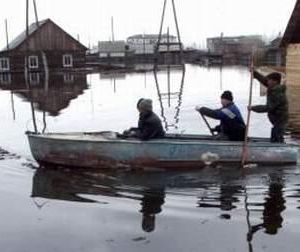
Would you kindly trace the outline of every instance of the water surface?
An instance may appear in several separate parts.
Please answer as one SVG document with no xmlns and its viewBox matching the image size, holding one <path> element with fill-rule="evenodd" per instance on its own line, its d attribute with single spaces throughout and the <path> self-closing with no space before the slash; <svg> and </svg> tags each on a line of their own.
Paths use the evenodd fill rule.
<svg viewBox="0 0 300 252">
<path fill-rule="evenodd" d="M 215 108 L 220 106 L 219 96 L 225 90 L 231 90 L 245 118 L 249 84 L 249 74 L 247 69 L 238 67 L 218 68 L 205 68 L 187 65 L 184 73 L 182 68 L 171 68 L 169 76 L 167 68 L 161 69 L 155 76 L 152 72 L 124 74 L 52 74 L 47 86 L 42 75 L 31 76 L 31 91 L 26 87 L 23 75 L 0 77 L 0 118 L 2 127 L 0 157 L 0 244 L 1 252 L 64 251 L 241 251 L 299 251 L 300 215 L 300 166 L 276 167 L 255 167 L 244 170 L 228 167 L 207 168 L 182 172 L 140 171 L 72 170 L 61 167 L 48 167 L 41 169 L 32 158 L 24 131 L 34 129 L 32 117 L 36 117 L 38 131 L 97 131 L 106 130 L 121 131 L 137 123 L 136 101 L 141 97 L 153 98 L 155 112 L 161 116 L 164 126 L 168 132 L 200 133 L 209 134 L 208 129 L 194 109 L 195 105 L 203 105 Z M 299 143 L 296 137 L 299 131 L 299 106 L 295 88 L 291 93 L 291 124 L 287 141 Z M 271 127 L 265 115 L 252 113 L 250 135 L 268 137 Z M 254 104 L 265 103 L 259 84 L 254 82 Z M 209 121 L 213 127 L 216 122 Z"/>
</svg>

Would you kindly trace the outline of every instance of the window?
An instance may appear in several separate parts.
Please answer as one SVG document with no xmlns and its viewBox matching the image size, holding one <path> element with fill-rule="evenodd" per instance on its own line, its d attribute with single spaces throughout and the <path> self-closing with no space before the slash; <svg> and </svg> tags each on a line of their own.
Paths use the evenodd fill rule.
<svg viewBox="0 0 300 252">
<path fill-rule="evenodd" d="M 37 69 L 38 67 L 38 56 L 29 56 L 28 59 L 28 65 L 29 69 Z"/>
<path fill-rule="evenodd" d="M 65 73 L 63 76 L 64 80 L 64 83 L 73 83 L 74 81 L 74 75 L 69 73 Z"/>
<path fill-rule="evenodd" d="M 29 72 L 29 81 L 31 85 L 38 85 L 40 82 L 40 74 L 35 72 L 31 72 L 30 74 Z"/>
<path fill-rule="evenodd" d="M 63 55 L 63 67 L 73 67 L 73 58 L 71 54 L 67 54 Z"/>
<path fill-rule="evenodd" d="M 4 73 L 0 74 L 0 83 L 4 85 L 12 84 L 11 83 L 11 74 L 9 73 Z"/>
<path fill-rule="evenodd" d="M 10 70 L 9 59 L 10 58 L 0 58 L 0 71 L 8 71 Z"/>
</svg>

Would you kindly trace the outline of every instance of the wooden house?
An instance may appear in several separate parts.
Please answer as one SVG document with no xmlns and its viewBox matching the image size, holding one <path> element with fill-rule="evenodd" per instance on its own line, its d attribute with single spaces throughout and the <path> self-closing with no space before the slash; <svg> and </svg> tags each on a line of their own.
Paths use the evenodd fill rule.
<svg viewBox="0 0 300 252">
<path fill-rule="evenodd" d="M 125 41 L 119 40 L 121 41 L 99 41 L 98 44 L 98 52 L 99 58 L 124 58 L 128 49 L 126 44 Z"/>
<path fill-rule="evenodd" d="M 292 86 L 297 85 L 295 86 L 300 86 L 300 0 L 297 0 L 295 7 L 284 34 L 283 38 L 281 42 L 281 46 L 286 48 L 286 81 L 287 85 Z"/>
<path fill-rule="evenodd" d="M 249 65 L 249 57 L 253 49 L 260 51 L 264 47 L 264 43 L 262 38 L 263 37 L 259 35 L 237 36 L 232 37 L 224 36 L 221 32 L 221 36 L 217 37 L 207 38 L 207 48 L 209 53 L 222 55 L 224 64 L 238 64 Z"/>
<path fill-rule="evenodd" d="M 300 137 L 300 0 L 297 0 L 295 7 L 284 34 L 283 38 L 281 42 L 281 46 L 286 49 L 286 85 L 288 86 L 287 93 L 289 101 L 289 121 L 290 131 L 293 136 Z"/>
<path fill-rule="evenodd" d="M 133 51 L 137 55 L 143 55 L 154 54 L 155 52 L 155 46 L 156 48 L 158 42 L 159 36 L 158 34 L 137 34 L 139 35 L 134 35 L 127 38 L 127 43 L 129 47 L 129 49 Z M 163 44 L 169 43 L 170 44 L 169 49 L 171 51 L 176 51 L 176 52 L 180 51 L 180 49 L 177 42 L 177 37 L 172 35 L 166 34 L 162 34 L 160 43 Z M 167 45 L 162 45 L 158 48 L 160 52 L 167 51 L 166 46 Z"/>
<path fill-rule="evenodd" d="M 25 56 L 28 55 L 28 64 L 29 70 L 35 72 L 43 71 L 46 63 L 50 69 L 61 70 L 65 70 L 77 68 L 81 68 L 85 66 L 85 57 L 87 48 L 67 33 L 50 19 L 46 19 L 38 23 L 34 23 L 29 26 L 29 35 L 26 39 L 26 31 L 25 31 L 15 38 L 4 50 L 0 52 L 0 72 L 24 72 Z M 45 62 L 44 54 L 48 60 Z"/>
</svg>

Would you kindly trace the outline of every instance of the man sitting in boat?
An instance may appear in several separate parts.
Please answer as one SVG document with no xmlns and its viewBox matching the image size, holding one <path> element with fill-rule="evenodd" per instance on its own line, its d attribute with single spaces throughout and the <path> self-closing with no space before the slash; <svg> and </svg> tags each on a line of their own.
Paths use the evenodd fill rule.
<svg viewBox="0 0 300 252">
<path fill-rule="evenodd" d="M 153 111 L 152 104 L 152 99 L 148 99 L 140 98 L 137 104 L 137 108 L 139 112 L 139 116 L 138 127 L 136 128 L 131 128 L 123 132 L 123 135 L 129 137 L 135 137 L 139 138 L 143 140 L 147 140 L 155 138 L 159 138 L 164 137 L 165 133 L 160 119 Z"/>
<path fill-rule="evenodd" d="M 218 133 L 217 138 L 221 140 L 240 141 L 244 141 L 245 129 L 245 124 L 241 114 L 238 108 L 233 101 L 233 96 L 231 91 L 224 91 L 221 96 L 221 100 L 222 108 L 213 110 L 209 108 L 205 107 L 201 107 L 197 106 L 195 109 L 203 115 L 221 121 L 220 125 L 211 130 Z"/>
</svg>

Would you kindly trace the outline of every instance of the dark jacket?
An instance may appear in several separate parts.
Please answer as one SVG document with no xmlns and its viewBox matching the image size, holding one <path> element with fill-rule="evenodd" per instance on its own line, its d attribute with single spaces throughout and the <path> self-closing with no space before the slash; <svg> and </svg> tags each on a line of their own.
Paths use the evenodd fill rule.
<svg viewBox="0 0 300 252">
<path fill-rule="evenodd" d="M 267 101 L 266 105 L 262 105 L 252 106 L 252 110 L 259 113 L 268 113 L 268 117 L 270 121 L 273 125 L 287 124 L 288 120 L 288 100 L 286 94 L 286 87 L 285 85 L 281 85 L 279 84 L 271 88 L 268 87 L 267 82 L 267 78 L 262 75 L 256 71 L 254 71 L 254 78 L 255 78 L 265 86 L 268 88 L 267 91 Z"/>
<path fill-rule="evenodd" d="M 135 136 L 143 140 L 148 140 L 150 139 L 163 137 L 165 134 L 160 118 L 153 112 L 143 112 L 145 113 L 140 113 L 138 124 L 138 128 L 133 129 L 135 132 Z"/>
<path fill-rule="evenodd" d="M 245 132 L 245 124 L 241 114 L 239 110 L 236 105 L 232 102 L 225 107 L 215 110 L 212 110 L 203 106 L 200 110 L 200 113 L 207 116 L 221 121 L 221 125 L 215 128 L 220 132 L 224 134 L 232 141 L 242 141 L 244 140 Z"/>
</svg>

